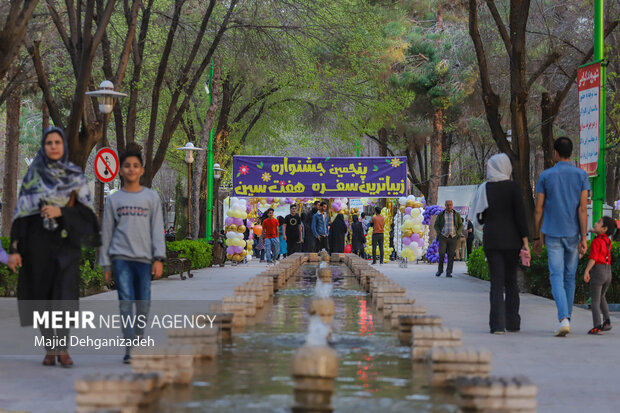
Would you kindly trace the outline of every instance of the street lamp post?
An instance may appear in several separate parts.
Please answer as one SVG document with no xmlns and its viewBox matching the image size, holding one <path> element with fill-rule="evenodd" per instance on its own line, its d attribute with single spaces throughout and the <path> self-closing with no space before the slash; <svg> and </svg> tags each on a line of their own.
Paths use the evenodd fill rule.
<svg viewBox="0 0 620 413">
<path fill-rule="evenodd" d="M 592 224 L 596 222 L 601 218 L 603 211 L 603 206 L 606 196 L 606 167 L 605 162 L 606 142 L 606 63 L 604 60 L 604 0 L 594 0 L 594 51 L 593 58 L 594 62 L 601 62 L 601 81 L 600 112 L 599 153 L 597 167 L 597 175 L 592 178 Z"/>
<path fill-rule="evenodd" d="M 187 239 L 192 239 L 191 230 L 191 165 L 194 160 L 193 151 L 201 151 L 205 149 L 194 146 L 193 142 L 189 142 L 184 146 L 176 149 L 179 150 L 185 151 L 185 160 L 188 166 L 188 209 L 187 213 L 188 223 L 188 227 Z"/>
<path fill-rule="evenodd" d="M 99 110 L 103 115 L 103 123 L 102 138 L 98 144 L 98 149 L 108 146 L 107 137 L 107 133 L 108 115 L 112 112 L 116 99 L 121 97 L 125 97 L 128 95 L 114 90 L 114 85 L 110 80 L 105 80 L 99 84 L 99 90 L 86 92 L 86 95 L 99 98 Z M 97 206 L 97 214 L 100 221 L 102 220 L 104 207 L 104 188 L 103 183 L 97 180 L 95 183 L 95 203 Z"/>
<path fill-rule="evenodd" d="M 211 128 L 209 132 L 209 137 L 207 157 L 207 201 L 206 224 L 206 236 L 207 240 L 212 240 L 212 229 L 213 201 L 213 194 L 214 190 L 213 183 L 214 162 L 213 145 L 213 128 Z M 210 68 L 208 85 L 206 82 L 205 85 L 205 89 L 209 99 L 209 108 L 211 104 L 212 98 L 214 71 L 214 62 L 212 58 Z"/>
</svg>

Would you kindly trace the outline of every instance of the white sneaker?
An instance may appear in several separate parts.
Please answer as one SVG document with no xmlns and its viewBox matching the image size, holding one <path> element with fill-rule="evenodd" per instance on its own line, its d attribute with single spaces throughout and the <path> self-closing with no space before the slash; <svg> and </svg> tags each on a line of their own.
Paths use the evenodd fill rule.
<svg viewBox="0 0 620 413">
<path fill-rule="evenodd" d="M 569 320 L 565 317 L 559 324 L 558 328 L 555 330 L 554 335 L 557 337 L 563 337 L 570 333 L 570 324 Z"/>
</svg>

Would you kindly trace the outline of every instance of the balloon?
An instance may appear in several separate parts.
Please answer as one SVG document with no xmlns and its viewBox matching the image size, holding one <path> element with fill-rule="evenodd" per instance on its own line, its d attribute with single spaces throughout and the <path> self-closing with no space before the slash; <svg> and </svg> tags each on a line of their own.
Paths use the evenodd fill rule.
<svg viewBox="0 0 620 413">
<path fill-rule="evenodd" d="M 274 199 L 273 197 L 273 202 L 275 203 L 279 203 L 281 198 L 277 197 L 275 197 Z"/>
<path fill-rule="evenodd" d="M 406 215 L 410 215 L 412 211 L 412 208 L 410 207 L 406 207 L 405 209 L 405 213 Z"/>
<path fill-rule="evenodd" d="M 232 254 L 234 254 L 234 247 L 230 246 L 228 246 L 226 251 L 227 253 L 227 255 Z"/>
<path fill-rule="evenodd" d="M 245 257 L 247 262 L 250 262 L 252 259 L 252 255 L 246 255 L 246 257 Z"/>
<path fill-rule="evenodd" d="M 404 245 L 410 245 L 412 241 L 410 238 L 406 237 L 404 239 L 403 237 L 403 241 L 402 239 Z"/>
<path fill-rule="evenodd" d="M 417 244 L 419 248 L 423 248 L 424 246 L 424 240 L 420 239 L 418 239 L 417 242 Z"/>
<path fill-rule="evenodd" d="M 405 213 L 406 209 L 406 207 L 405 206 L 401 206 L 400 205 L 399 210 L 401 213 Z"/>
<path fill-rule="evenodd" d="M 229 209 L 226 214 L 229 217 L 233 217 L 233 210 L 231 209 Z"/>
<path fill-rule="evenodd" d="M 351 244 L 347 244 L 346 246 L 345 244 L 344 252 L 346 253 L 350 253 L 352 252 L 352 248 Z"/>
<path fill-rule="evenodd" d="M 409 199 L 406 203 L 406 206 L 409 207 L 413 207 L 414 205 L 414 201 L 409 201 Z"/>
<path fill-rule="evenodd" d="M 240 225 L 239 227 L 238 225 L 237 232 L 240 233 L 245 233 L 246 229 L 247 229 L 246 226 L 242 225 Z"/>
<path fill-rule="evenodd" d="M 234 248 L 233 246 L 234 252 L 234 253 L 238 254 L 242 252 L 243 250 L 244 249 L 240 246 L 235 246 Z"/>
<path fill-rule="evenodd" d="M 227 254 L 226 256 L 228 260 L 232 260 L 233 258 L 233 254 Z"/>
<path fill-rule="evenodd" d="M 417 208 L 411 210 L 411 215 L 413 218 L 417 218 L 420 214 L 420 210 Z"/>
<path fill-rule="evenodd" d="M 399 205 L 404 206 L 406 203 L 407 199 L 404 197 L 400 197 L 398 200 Z"/>
<path fill-rule="evenodd" d="M 234 223 L 232 226 L 231 224 L 228 228 L 229 231 L 236 232 L 237 228 L 237 227 Z"/>
<path fill-rule="evenodd" d="M 225 225 L 228 226 L 232 225 L 234 222 L 233 223 L 233 218 L 231 217 L 227 217 L 225 221 Z"/>
<path fill-rule="evenodd" d="M 253 231 L 255 235 L 260 236 L 262 234 L 263 230 L 262 226 L 260 225 L 256 225 L 253 227 Z"/>
<path fill-rule="evenodd" d="M 242 250 L 240 254 L 241 256 L 241 258 L 245 258 L 248 254 L 247 250 Z"/>
<path fill-rule="evenodd" d="M 420 233 L 422 229 L 420 224 L 413 224 L 413 228 L 412 229 L 414 233 Z"/>
<path fill-rule="evenodd" d="M 273 203 L 273 199 L 272 197 L 268 197 L 266 200 L 266 201 L 268 204 L 272 204 Z"/>
</svg>

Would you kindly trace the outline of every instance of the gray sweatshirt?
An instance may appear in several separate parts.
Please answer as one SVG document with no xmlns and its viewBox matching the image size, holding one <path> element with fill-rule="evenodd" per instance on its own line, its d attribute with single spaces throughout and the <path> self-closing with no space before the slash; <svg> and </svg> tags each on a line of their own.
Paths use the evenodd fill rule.
<svg viewBox="0 0 620 413">
<path fill-rule="evenodd" d="M 100 264 L 105 271 L 111 270 L 112 260 L 119 259 L 149 263 L 156 259 L 164 259 L 166 255 L 166 247 L 164 235 L 164 227 L 160 197 L 155 191 L 144 187 L 140 192 L 128 192 L 121 189 L 108 197 L 106 201 L 102 227 L 102 243 L 100 257 Z"/>
</svg>

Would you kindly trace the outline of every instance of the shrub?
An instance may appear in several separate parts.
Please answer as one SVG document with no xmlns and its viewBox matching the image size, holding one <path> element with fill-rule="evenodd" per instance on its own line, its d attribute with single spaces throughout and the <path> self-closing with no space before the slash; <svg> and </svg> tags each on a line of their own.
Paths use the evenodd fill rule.
<svg viewBox="0 0 620 413">
<path fill-rule="evenodd" d="M 543 247 L 541 255 L 537 256 L 533 254 L 530 267 L 526 272 L 526 281 L 528 289 L 531 293 L 537 295 L 552 299 L 551 285 L 550 287 L 546 247 Z M 606 295 L 608 303 L 620 303 L 620 242 L 614 242 L 612 246 L 612 283 Z M 469 275 L 479 278 L 489 280 L 488 268 L 482 247 L 472 252 L 467 263 Z M 575 303 L 584 303 L 590 298 L 589 285 L 583 281 L 583 274 L 588 261 L 589 250 L 579 261 L 576 277 Z"/>
<path fill-rule="evenodd" d="M 185 240 L 168 242 L 167 244 L 169 249 L 174 251 L 183 250 L 186 252 L 179 254 L 179 257 L 187 258 L 191 260 L 192 265 L 192 269 L 198 269 L 207 267 L 211 265 L 212 255 L 212 246 L 204 239 L 197 240 Z"/>
<path fill-rule="evenodd" d="M 471 276 L 485 280 L 490 280 L 489 276 L 488 267 L 484 254 L 482 246 L 480 248 L 473 250 L 471 254 L 468 258 L 467 264 L 468 274 Z"/>
</svg>

